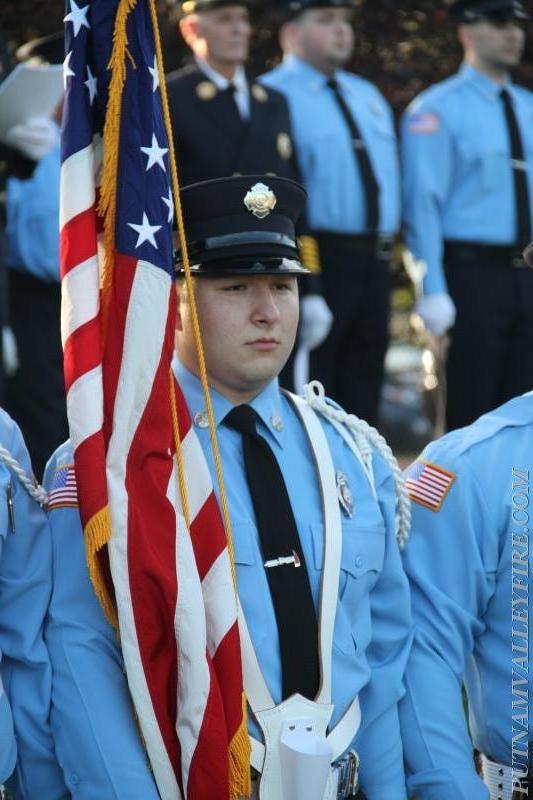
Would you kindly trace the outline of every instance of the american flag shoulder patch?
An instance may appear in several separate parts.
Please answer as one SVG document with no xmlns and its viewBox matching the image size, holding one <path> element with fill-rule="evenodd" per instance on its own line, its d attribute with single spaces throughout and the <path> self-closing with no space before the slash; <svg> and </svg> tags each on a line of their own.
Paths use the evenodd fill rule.
<svg viewBox="0 0 533 800">
<path fill-rule="evenodd" d="M 67 464 L 57 468 L 54 474 L 51 487 L 48 494 L 48 512 L 59 508 L 70 507 L 78 507 L 77 489 L 74 464 Z"/>
<path fill-rule="evenodd" d="M 418 459 L 406 470 L 405 479 L 409 495 L 413 501 L 435 512 L 439 511 L 456 477 L 455 473 L 451 472 L 436 464 Z"/>
<path fill-rule="evenodd" d="M 439 115 L 433 112 L 415 112 L 409 117 L 408 126 L 409 133 L 420 135 L 426 134 L 434 134 L 438 132 L 440 128 L 440 119 Z"/>
</svg>

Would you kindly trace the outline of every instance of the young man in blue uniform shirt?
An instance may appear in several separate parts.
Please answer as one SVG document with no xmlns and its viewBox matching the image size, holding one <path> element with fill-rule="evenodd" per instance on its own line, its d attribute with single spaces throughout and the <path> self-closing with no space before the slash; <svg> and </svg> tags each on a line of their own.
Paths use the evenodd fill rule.
<svg viewBox="0 0 533 800">
<path fill-rule="evenodd" d="M 531 763 L 527 756 L 533 732 L 530 705 L 531 650 L 528 642 L 532 609 L 531 590 L 531 480 L 533 473 L 533 392 L 518 397 L 481 418 L 470 427 L 453 432 L 429 446 L 406 473 L 407 483 L 413 502 L 412 532 L 403 559 L 411 586 L 415 637 L 406 673 L 407 693 L 401 704 L 401 725 L 410 792 L 421 800 L 507 800 L 527 797 L 528 773 L 531 787 Z M 468 693 L 469 727 L 473 745 L 481 754 L 483 779 L 477 774 L 462 699 L 463 680 Z"/>
<path fill-rule="evenodd" d="M 347 409 L 374 424 L 376 420 L 388 338 L 389 294 L 389 267 L 391 244 L 400 224 L 400 186 L 397 144 L 391 110 L 378 89 L 367 81 L 342 69 L 353 52 L 352 3 L 348 0 L 298 0 L 287 4 L 287 19 L 280 32 L 284 58 L 279 66 L 261 78 L 262 83 L 283 93 L 289 104 L 297 157 L 308 194 L 307 210 L 309 225 L 319 244 L 324 296 L 335 318 L 328 339 L 310 355 L 310 375 L 323 382 L 325 389 Z"/>
<path fill-rule="evenodd" d="M 35 800 L 40 797 L 49 800 L 66 800 L 68 794 L 56 760 L 49 720 L 52 673 L 49 655 L 43 637 L 44 622 L 50 597 L 52 580 L 51 539 L 46 514 L 40 504 L 45 502 L 45 493 L 35 484 L 28 454 L 19 429 L 4 411 L 0 411 L 0 634 L 0 784 L 9 780 L 10 795 L 19 800 Z"/>
<path fill-rule="evenodd" d="M 417 308 L 428 329 L 439 337 L 452 327 L 448 366 L 447 428 L 469 424 L 483 413 L 533 386 L 533 273 L 526 268 L 519 251 L 531 240 L 533 219 L 533 92 L 510 82 L 510 71 L 519 64 L 524 48 L 527 15 L 521 0 L 460 0 L 451 4 L 466 57 L 459 73 L 423 92 L 409 107 L 403 118 L 402 144 L 404 175 L 404 220 L 407 243 L 414 256 L 425 263 L 424 295 Z"/>
<path fill-rule="evenodd" d="M 279 389 L 277 377 L 294 343 L 298 319 L 297 274 L 303 274 L 295 243 L 294 224 L 306 197 L 299 185 L 275 177 L 226 179 L 197 185 L 182 191 L 182 201 L 193 262 L 194 285 L 230 512 L 239 597 L 260 668 L 275 705 L 284 700 L 289 668 L 307 683 L 306 697 L 313 700 L 318 689 L 317 620 L 324 594 L 332 593 L 335 615 L 332 656 L 332 729 L 358 696 L 361 710 L 361 727 L 351 730 L 346 748 L 355 747 L 360 757 L 361 796 L 373 800 L 406 800 L 397 704 L 403 693 L 402 679 L 411 639 L 408 590 L 397 543 L 396 513 L 401 517 L 400 536 L 406 535 L 406 499 L 390 455 L 376 435 L 356 421 L 357 457 L 352 447 L 354 433 L 337 405 L 312 397 L 336 474 L 329 498 L 342 526 L 339 585 L 321 587 L 326 549 L 321 491 L 311 442 L 293 402 Z M 67 742 L 57 745 L 84 771 L 85 795 L 73 790 L 73 797 L 100 800 L 112 796 L 134 800 L 153 796 L 144 789 L 125 791 L 126 769 L 144 770 L 144 761 L 132 733 L 132 723 L 117 646 L 92 593 L 83 557 L 81 525 L 75 509 L 56 507 L 50 515 L 57 556 L 71 566 L 57 569 L 48 640 L 56 670 L 53 721 L 63 740 L 76 731 L 76 745 Z M 264 520 L 258 514 L 245 435 L 235 429 L 234 411 L 253 417 L 255 443 L 268 450 L 292 512 L 298 544 L 286 545 L 293 558 L 265 559 Z M 215 485 L 216 479 L 191 320 L 191 305 L 183 278 L 178 283 L 179 305 L 174 370 L 179 380 Z M 297 623 L 317 632 L 305 648 L 287 656 L 278 613 L 290 614 L 297 588 L 280 598 L 269 581 L 276 570 L 283 570 L 288 580 L 307 573 L 307 610 Z M 48 480 L 73 463 L 68 443 L 54 455 L 48 469 Z M 104 769 L 99 745 L 109 737 L 122 743 L 121 763 L 109 758 Z M 250 712 L 250 734 L 261 738 L 255 716 Z M 279 491 L 270 494 L 268 503 L 276 508 Z M 96 667 L 98 692 L 90 675 Z M 285 523 L 280 515 L 277 527 L 285 532 Z"/>
</svg>

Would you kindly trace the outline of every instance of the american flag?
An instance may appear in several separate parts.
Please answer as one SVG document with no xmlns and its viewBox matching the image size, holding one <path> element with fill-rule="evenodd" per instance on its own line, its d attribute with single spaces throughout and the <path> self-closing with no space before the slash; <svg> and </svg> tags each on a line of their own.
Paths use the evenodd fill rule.
<svg viewBox="0 0 533 800">
<path fill-rule="evenodd" d="M 57 468 L 53 477 L 51 487 L 48 496 L 48 502 L 47 507 L 49 511 L 59 508 L 68 507 L 77 507 L 78 503 L 75 473 L 74 470 L 74 463 Z"/>
<path fill-rule="evenodd" d="M 129 685 L 161 800 L 217 798 L 221 800 L 247 793 L 249 786 L 249 744 L 247 736 L 235 594 L 226 537 L 205 459 L 195 435 L 184 399 L 170 370 L 176 316 L 171 231 L 174 209 L 170 182 L 169 139 L 166 129 L 154 0 L 68 0 L 66 17 L 65 99 L 62 142 L 61 211 L 62 326 L 68 411 L 80 506 L 91 580 L 109 618 L 117 614 Z M 186 525 L 183 498 L 187 495 L 190 526 Z"/>
<path fill-rule="evenodd" d="M 455 474 L 435 464 L 418 459 L 405 471 L 405 481 L 408 492 L 412 500 L 435 512 L 441 508 L 443 502 L 455 479 Z"/>
</svg>

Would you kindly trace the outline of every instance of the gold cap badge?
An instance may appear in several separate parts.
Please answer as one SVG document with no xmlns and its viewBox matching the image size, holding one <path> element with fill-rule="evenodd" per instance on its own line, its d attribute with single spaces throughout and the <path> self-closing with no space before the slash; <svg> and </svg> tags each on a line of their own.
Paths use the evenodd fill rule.
<svg viewBox="0 0 533 800">
<path fill-rule="evenodd" d="M 264 219 L 272 212 L 276 205 L 277 201 L 275 194 L 268 186 L 262 183 L 257 183 L 250 189 L 244 198 L 244 203 L 247 209 L 255 216 L 260 219 Z"/>
<path fill-rule="evenodd" d="M 196 93 L 199 99 L 206 101 L 213 99 L 217 93 L 217 88 L 212 82 L 208 81 L 201 81 L 196 87 Z"/>
</svg>

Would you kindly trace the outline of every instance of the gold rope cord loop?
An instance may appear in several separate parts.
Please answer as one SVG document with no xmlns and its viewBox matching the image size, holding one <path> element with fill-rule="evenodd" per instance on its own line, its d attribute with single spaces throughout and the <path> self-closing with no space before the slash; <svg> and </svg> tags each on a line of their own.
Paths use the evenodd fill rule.
<svg viewBox="0 0 533 800">
<path fill-rule="evenodd" d="M 205 359 L 190 267 L 179 185 L 179 180 L 165 78 L 162 52 L 155 0 L 149 0 L 153 30 L 164 121 L 168 139 L 171 182 L 180 246 L 182 251 L 186 285 L 191 309 L 191 316 L 201 382 L 208 418 L 211 444 L 214 460 L 227 545 L 229 556 L 236 607 L 238 603 L 234 550 L 231 531 L 231 523 L 211 398 L 209 389 Z M 250 762 L 250 744 L 247 728 L 247 707 L 246 698 L 243 692 L 242 701 L 243 716 L 242 722 L 229 745 L 230 794 L 232 800 L 251 795 Z M 171 385 L 171 407 L 179 476 L 179 485 L 184 515 L 189 526 L 189 508 L 186 496 L 186 488 L 174 393 Z"/>
</svg>

